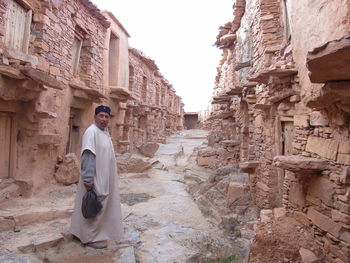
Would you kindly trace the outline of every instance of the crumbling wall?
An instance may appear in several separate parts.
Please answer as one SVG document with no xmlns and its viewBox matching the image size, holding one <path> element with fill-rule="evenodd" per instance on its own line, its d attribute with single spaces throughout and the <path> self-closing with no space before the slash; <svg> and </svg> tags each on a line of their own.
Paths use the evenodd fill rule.
<svg viewBox="0 0 350 263">
<path fill-rule="evenodd" d="M 347 57 L 350 44 L 348 35 L 349 21 L 349 1 L 321 1 L 317 2 L 268 0 L 237 1 L 233 8 L 235 16 L 230 30 L 224 31 L 221 27 L 216 44 L 223 51 L 212 99 L 213 106 L 204 126 L 211 127 L 209 141 L 214 148 L 209 152 L 219 152 L 225 149 L 219 141 L 225 141 L 238 130 L 232 126 L 239 126 L 239 142 L 236 146 L 239 150 L 239 157 L 231 159 L 231 163 L 238 163 L 241 170 L 249 173 L 251 195 L 255 204 L 262 208 L 284 207 L 289 215 L 301 222 L 314 235 L 315 241 L 326 255 L 323 262 L 349 262 L 349 199 L 349 118 L 349 93 L 346 89 L 350 75 L 343 70 L 348 67 Z M 216 158 L 216 165 L 227 164 L 223 154 Z M 342 8 L 335 18 L 334 14 L 338 8 Z M 232 78 L 232 68 L 235 72 Z M 203 152 L 204 158 L 208 153 Z"/>
</svg>

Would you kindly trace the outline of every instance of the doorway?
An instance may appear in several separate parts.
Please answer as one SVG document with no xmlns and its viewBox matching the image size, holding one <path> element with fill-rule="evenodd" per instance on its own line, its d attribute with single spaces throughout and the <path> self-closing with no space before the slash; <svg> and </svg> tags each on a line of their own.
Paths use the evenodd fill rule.
<svg viewBox="0 0 350 263">
<path fill-rule="evenodd" d="M 12 149 L 11 145 L 13 128 L 13 121 L 12 116 L 10 113 L 4 112 L 0 112 L 0 145 L 1 149 L 0 154 L 0 179 L 5 179 L 10 177 L 11 167 L 11 159 Z"/>
<path fill-rule="evenodd" d="M 83 111 L 79 109 L 75 108 L 71 108 L 70 112 L 69 125 L 69 131 L 68 140 L 66 148 L 66 153 L 75 153 L 78 159 L 80 158 L 80 150 L 81 142 L 80 144 L 81 136 L 81 122 Z"/>
<path fill-rule="evenodd" d="M 293 148 L 294 130 L 294 124 L 292 120 L 292 118 L 286 118 L 284 119 L 282 118 L 279 123 L 280 129 L 279 128 L 278 139 L 278 150 L 279 148 L 277 155 L 292 155 Z M 283 188 L 284 190 L 283 186 L 285 175 L 285 170 L 280 168 L 277 168 L 278 177 L 277 180 L 277 186 L 278 192 L 277 205 L 282 207 Z"/>
</svg>

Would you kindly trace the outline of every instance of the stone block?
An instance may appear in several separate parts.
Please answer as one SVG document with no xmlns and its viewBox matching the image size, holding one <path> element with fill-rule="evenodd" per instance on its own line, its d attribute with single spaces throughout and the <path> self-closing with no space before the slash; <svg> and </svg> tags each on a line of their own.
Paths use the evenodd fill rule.
<svg viewBox="0 0 350 263">
<path fill-rule="evenodd" d="M 340 211 L 340 212 L 350 215 L 350 204 L 349 204 L 342 202 L 338 201 L 334 203 L 334 207 Z"/>
<path fill-rule="evenodd" d="M 302 247 L 299 249 L 299 253 L 301 257 L 302 261 L 302 263 L 321 263 L 321 260 L 318 258 L 316 256 L 313 252 L 309 250 Z"/>
<path fill-rule="evenodd" d="M 55 76 L 57 76 L 61 74 L 60 71 L 60 69 L 56 67 L 52 66 L 51 65 L 49 70 L 50 74 L 51 74 Z"/>
<path fill-rule="evenodd" d="M 117 250 L 119 251 L 116 252 L 118 260 L 117 262 L 130 263 L 136 263 L 135 255 L 133 246 L 127 246 L 129 247 L 124 247 Z"/>
<path fill-rule="evenodd" d="M 269 209 L 264 209 L 260 211 L 260 218 L 261 222 L 272 222 L 273 220 L 273 211 Z"/>
<path fill-rule="evenodd" d="M 339 183 L 340 181 L 340 174 L 336 173 L 330 173 L 329 177 L 331 181 L 336 182 L 334 183 Z"/>
<path fill-rule="evenodd" d="M 140 158 L 134 157 L 130 155 L 132 154 L 124 154 L 117 157 L 117 162 L 118 172 L 123 173 L 140 173 L 145 171 L 151 168 L 152 164 L 149 162 Z"/>
<path fill-rule="evenodd" d="M 330 245 L 329 248 L 330 248 L 330 252 L 335 255 L 335 256 L 339 258 L 345 263 L 350 263 L 350 259 L 349 258 L 343 251 L 339 249 L 339 246 L 335 245 Z"/>
<path fill-rule="evenodd" d="M 29 244 L 18 247 L 18 248 L 21 252 L 26 253 L 33 251 L 33 249 L 37 250 L 41 250 L 41 251 L 50 247 L 53 247 L 58 245 L 59 243 L 64 241 L 64 239 L 62 235 L 58 233 L 47 233 L 44 235 L 36 237 L 34 241 L 33 241 Z"/>
<path fill-rule="evenodd" d="M 335 222 L 339 222 L 344 223 L 350 225 L 350 215 L 345 214 L 340 212 L 337 210 L 332 210 L 331 212 L 332 218 Z"/>
<path fill-rule="evenodd" d="M 305 203 L 305 196 L 304 192 L 303 187 L 299 182 L 293 182 L 290 184 L 289 195 L 289 201 L 293 204 L 297 206 L 301 209 L 304 207 Z"/>
<path fill-rule="evenodd" d="M 327 126 L 329 123 L 329 119 L 323 114 L 319 111 L 315 111 L 310 114 L 310 125 L 315 126 Z"/>
<path fill-rule="evenodd" d="M 289 100 L 291 102 L 296 103 L 294 102 L 299 102 L 301 99 L 299 95 L 294 95 L 290 97 Z"/>
<path fill-rule="evenodd" d="M 138 147 L 138 149 L 140 152 L 142 154 L 148 157 L 154 157 L 155 154 L 159 148 L 159 144 L 158 143 L 150 142 L 149 143 L 145 143 Z"/>
<path fill-rule="evenodd" d="M 349 165 L 350 165 L 350 154 L 338 154 L 337 157 L 337 162 L 342 164 Z"/>
<path fill-rule="evenodd" d="M 40 56 L 38 58 L 38 62 L 37 69 L 38 69 L 44 72 L 49 72 L 50 67 L 50 63 L 47 61 L 46 60 L 46 59 Z"/>
<path fill-rule="evenodd" d="M 295 126 L 308 127 L 309 125 L 309 116 L 307 115 L 294 115 L 294 124 Z"/>
<path fill-rule="evenodd" d="M 314 209 L 315 208 L 310 207 L 307 212 L 307 217 L 318 227 L 324 231 L 325 231 L 337 238 L 339 238 L 342 227 L 341 225 L 335 222 L 330 218 Z"/>
<path fill-rule="evenodd" d="M 309 219 L 308 219 L 306 214 L 299 211 L 294 211 L 293 214 L 293 219 L 294 217 L 297 221 L 306 226 L 309 226 L 310 224 L 310 223 Z"/>
<path fill-rule="evenodd" d="M 338 153 L 343 154 L 350 154 L 350 141 L 344 141 L 346 142 L 341 142 L 339 145 Z"/>
<path fill-rule="evenodd" d="M 38 58 L 35 56 L 24 53 L 19 51 L 11 50 L 6 50 L 5 53 L 9 58 L 12 58 L 20 60 L 31 63 L 31 65 L 36 66 L 38 63 Z"/>
<path fill-rule="evenodd" d="M 222 220 L 221 222 L 225 229 L 234 230 L 234 229 L 238 224 L 239 226 L 238 215 L 236 214 L 228 214 L 230 215 L 226 215 L 222 216 Z"/>
<path fill-rule="evenodd" d="M 286 209 L 283 207 L 279 207 L 281 208 L 274 208 L 273 210 L 274 218 L 276 219 L 286 216 Z"/>
<path fill-rule="evenodd" d="M 256 185 L 256 187 L 265 192 L 270 192 L 271 190 L 272 189 L 265 184 L 261 182 L 257 182 Z"/>
<path fill-rule="evenodd" d="M 40 13 L 36 12 L 34 12 L 33 19 L 34 22 L 41 23 L 46 25 L 50 25 L 50 21 L 49 17 Z"/>
<path fill-rule="evenodd" d="M 309 197 L 314 198 L 321 200 L 324 204 L 325 204 L 331 207 L 333 204 L 334 187 L 334 183 L 327 178 L 322 176 L 313 176 L 310 180 L 310 184 L 308 188 L 307 195 L 307 200 Z"/>
<path fill-rule="evenodd" d="M 340 235 L 340 239 L 345 242 L 348 243 L 349 247 L 350 245 L 350 231 L 347 230 L 345 231 Z"/>
<path fill-rule="evenodd" d="M 202 156 L 198 156 L 197 159 L 197 164 L 200 166 L 214 167 L 216 166 L 218 161 L 216 157 L 217 156 L 212 156 L 206 157 Z"/>
<path fill-rule="evenodd" d="M 340 178 L 340 182 L 344 184 L 350 184 L 350 167 L 345 167 L 342 172 Z"/>
<path fill-rule="evenodd" d="M 236 182 L 231 182 L 228 187 L 227 191 L 227 195 L 226 196 L 227 200 L 235 199 L 240 197 L 242 195 L 246 194 L 249 190 L 248 186 L 245 184 L 240 183 Z"/>
<path fill-rule="evenodd" d="M 305 175 L 303 174 L 308 175 L 311 173 L 320 172 L 325 169 L 327 168 L 328 161 L 315 158 L 311 158 L 298 155 L 289 155 L 287 156 L 275 156 L 274 159 L 273 165 L 278 167 L 284 169 L 300 174 Z"/>
<path fill-rule="evenodd" d="M 76 153 L 69 153 L 63 158 L 63 162 L 59 165 L 57 170 L 55 174 L 55 178 L 57 182 L 67 185 L 73 184 L 78 182 L 80 174 L 79 163 L 79 162 L 75 154 Z"/>
<path fill-rule="evenodd" d="M 306 151 L 310 152 L 315 153 L 322 157 L 334 160 L 336 160 L 337 154 L 338 153 L 339 141 L 338 141 L 331 139 L 326 139 L 318 137 L 310 136 L 307 141 L 306 147 Z"/>
</svg>

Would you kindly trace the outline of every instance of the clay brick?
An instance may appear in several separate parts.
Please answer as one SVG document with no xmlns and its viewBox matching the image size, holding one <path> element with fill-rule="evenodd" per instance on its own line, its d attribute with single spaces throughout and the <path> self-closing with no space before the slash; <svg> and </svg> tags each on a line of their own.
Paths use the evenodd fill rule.
<svg viewBox="0 0 350 263">
<path fill-rule="evenodd" d="M 315 208 L 309 208 L 307 212 L 307 216 L 316 226 L 325 231 L 328 232 L 337 238 L 339 238 L 342 227 L 340 224 L 338 224 L 328 217 L 314 209 Z"/>
</svg>

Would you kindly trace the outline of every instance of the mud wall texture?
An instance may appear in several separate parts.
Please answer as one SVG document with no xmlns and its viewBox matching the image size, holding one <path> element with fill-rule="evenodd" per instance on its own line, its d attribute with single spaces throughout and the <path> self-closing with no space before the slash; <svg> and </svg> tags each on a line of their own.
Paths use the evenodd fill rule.
<svg viewBox="0 0 350 263">
<path fill-rule="evenodd" d="M 349 262 L 350 254 L 350 177 L 349 173 L 350 157 L 350 139 L 349 135 L 350 123 L 350 94 L 348 90 L 350 75 L 345 70 L 349 66 L 350 48 L 349 35 L 350 1 L 342 0 L 330 1 L 254 0 L 236 1 L 233 7 L 234 19 L 220 28 L 216 43 L 217 47 L 222 49 L 222 59 L 219 64 L 215 87 L 213 92 L 211 113 L 203 125 L 210 128 L 209 145 L 217 148 L 212 155 L 208 151 L 201 153 L 206 159 L 207 166 L 217 167 L 231 163 L 238 163 L 242 171 L 249 173 L 251 194 L 256 205 L 262 208 L 284 207 L 294 217 L 312 230 L 317 243 L 327 254 L 326 262 Z"/>
<path fill-rule="evenodd" d="M 0 167 L 1 189 L 8 187 L 16 190 L 3 193 L 0 198 L 9 198 L 12 194 L 30 195 L 46 183 L 54 181 L 54 174 L 66 159 L 64 157 L 69 154 L 69 159 L 78 166 L 82 133 L 93 121 L 94 108 L 100 104 L 109 105 L 112 109 L 110 132 L 116 151 L 120 153 L 136 151 L 136 145 L 151 141 L 160 142 L 164 140 L 165 135 L 183 128 L 183 105 L 180 98 L 168 82 L 160 73 L 155 63 L 140 52 L 130 48 L 128 44 L 129 33 L 111 12 L 102 12 L 88 0 L 75 1 L 71 0 L 46 1 L 36 0 L 0 0 L 0 128 L 2 153 Z M 147 87 L 141 95 L 141 89 L 138 85 L 138 78 L 147 79 Z M 158 96 L 157 90 L 162 90 L 163 99 L 161 105 Z"/>
</svg>

